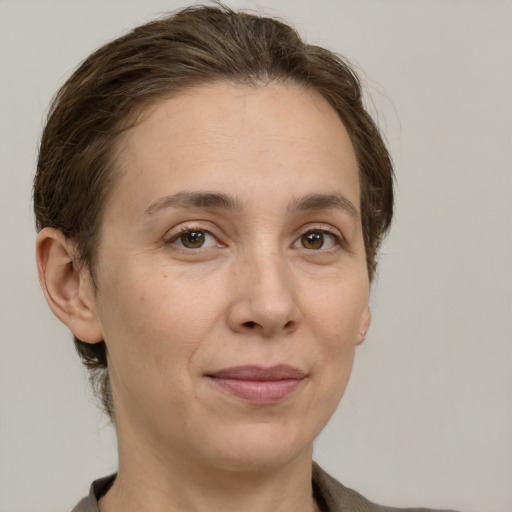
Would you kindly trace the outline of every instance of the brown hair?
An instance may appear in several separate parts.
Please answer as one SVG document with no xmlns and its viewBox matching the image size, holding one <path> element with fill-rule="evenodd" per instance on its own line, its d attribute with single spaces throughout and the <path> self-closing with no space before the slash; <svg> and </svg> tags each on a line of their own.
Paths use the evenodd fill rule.
<svg viewBox="0 0 512 512">
<path fill-rule="evenodd" d="M 41 141 L 33 194 L 37 228 L 54 227 L 75 243 L 77 260 L 88 267 L 94 283 L 94 267 L 103 209 L 114 183 L 115 155 L 113 149 L 119 134 L 133 123 L 136 116 L 150 102 L 194 86 L 221 81 L 252 86 L 274 82 L 291 82 L 316 91 L 326 99 L 338 114 L 349 134 L 358 160 L 361 186 L 361 216 L 368 271 L 371 280 L 374 275 L 378 247 L 390 224 L 393 211 L 393 173 L 390 157 L 377 128 L 363 105 L 359 79 L 345 60 L 325 49 L 304 43 L 294 29 L 279 20 L 234 11 L 223 6 L 194 6 L 139 27 L 98 49 L 82 63 L 58 92 L 53 100 Z M 91 370 L 91 380 L 108 414 L 114 417 L 110 396 L 105 343 L 89 344 L 75 338 L 75 344 L 84 364 Z"/>
</svg>

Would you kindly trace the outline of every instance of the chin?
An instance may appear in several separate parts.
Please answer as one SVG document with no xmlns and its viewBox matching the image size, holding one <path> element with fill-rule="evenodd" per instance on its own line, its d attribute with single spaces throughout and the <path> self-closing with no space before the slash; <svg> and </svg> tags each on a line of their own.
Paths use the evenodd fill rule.
<svg viewBox="0 0 512 512">
<path fill-rule="evenodd" d="M 242 472 L 246 471 L 253 472 L 277 470 L 291 464 L 303 455 L 311 458 L 313 438 L 307 437 L 298 429 L 282 429 L 270 424 L 246 426 L 243 432 L 230 436 L 222 441 L 218 440 L 215 444 L 215 448 L 212 459 L 219 468 L 228 471 Z"/>
</svg>

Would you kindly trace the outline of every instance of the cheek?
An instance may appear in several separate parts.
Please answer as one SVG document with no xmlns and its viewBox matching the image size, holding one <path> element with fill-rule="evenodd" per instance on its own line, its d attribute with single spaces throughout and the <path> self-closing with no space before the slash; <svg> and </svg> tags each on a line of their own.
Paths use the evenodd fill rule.
<svg viewBox="0 0 512 512">
<path fill-rule="evenodd" d="M 122 282 L 117 279 L 104 288 L 109 290 L 103 299 L 104 335 L 111 358 L 117 366 L 122 364 L 125 372 L 141 373 L 146 368 L 156 374 L 165 374 L 171 367 L 179 374 L 186 371 L 187 363 L 201 344 L 218 314 L 216 306 L 220 301 L 212 301 L 212 297 L 218 297 L 199 283 L 192 284 L 185 280 L 172 279 L 164 273 L 146 273 L 138 278 L 129 279 L 125 277 Z"/>
<path fill-rule="evenodd" d="M 125 285 L 111 288 L 104 301 L 105 339 L 109 355 L 110 376 L 118 413 L 130 416 L 134 424 L 152 416 L 152 412 L 163 403 L 170 407 L 184 408 L 193 399 L 190 384 L 190 363 L 199 348 L 204 337 L 206 319 L 200 317 L 205 315 L 204 308 L 198 307 L 197 301 L 190 303 L 192 293 L 173 285 L 171 279 L 156 275 L 147 275 L 146 279 L 125 281 Z"/>
<path fill-rule="evenodd" d="M 314 424 L 313 429 L 316 437 L 325 426 L 339 404 L 347 387 L 354 361 L 359 322 L 355 319 L 359 315 L 360 307 L 346 307 L 343 301 L 335 300 L 323 303 L 323 307 L 318 309 L 311 323 L 314 327 L 316 343 L 315 349 L 316 359 L 312 374 L 312 380 L 315 392 L 308 414 Z"/>
<path fill-rule="evenodd" d="M 316 283 L 317 292 L 304 304 L 303 309 L 321 338 L 328 340 L 338 350 L 342 350 L 347 345 L 355 344 L 361 327 L 364 314 L 368 306 L 368 289 L 364 281 L 351 283 L 342 282 L 338 284 L 334 278 L 331 282 L 323 283 Z"/>
<path fill-rule="evenodd" d="M 360 285 L 347 287 L 331 285 L 324 288 L 323 292 L 307 305 L 307 322 L 311 331 L 312 338 L 316 340 L 318 352 L 317 371 L 334 400 L 339 399 L 344 390 L 351 372 L 362 321 L 364 313 L 367 307 L 367 292 L 365 287 Z"/>
</svg>

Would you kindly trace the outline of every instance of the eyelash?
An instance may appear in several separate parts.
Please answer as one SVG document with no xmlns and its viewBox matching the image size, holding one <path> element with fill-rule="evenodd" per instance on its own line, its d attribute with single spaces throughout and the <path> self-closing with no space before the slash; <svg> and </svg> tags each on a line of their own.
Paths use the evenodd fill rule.
<svg viewBox="0 0 512 512">
<path fill-rule="evenodd" d="M 301 233 L 290 246 L 310 252 L 332 252 L 338 248 L 347 246 L 343 237 L 343 236 L 332 230 L 325 227 L 319 228 L 311 227 Z M 218 247 L 223 245 L 215 235 L 209 230 L 199 226 L 184 226 L 177 232 L 172 234 L 165 242 L 166 244 L 173 245 L 181 250 L 188 251 L 193 251 L 201 249 L 205 250 L 212 247 L 203 247 L 204 244 L 194 248 L 192 247 L 186 247 L 183 243 L 179 244 L 178 242 L 185 234 L 200 233 L 207 237 L 212 237 L 216 242 Z M 317 249 L 309 249 L 305 247 L 295 247 L 296 245 L 301 243 L 304 239 L 306 237 L 313 234 L 327 235 L 333 239 L 333 246 L 326 249 L 322 248 L 326 241 L 324 240 L 321 247 Z"/>
<path fill-rule="evenodd" d="M 333 230 L 324 227 L 320 228 L 316 228 L 312 227 L 303 232 L 295 241 L 292 245 L 294 246 L 303 242 L 305 237 L 312 235 L 318 234 L 323 236 L 327 235 L 333 239 L 333 247 L 324 248 L 323 246 L 326 243 L 324 239 L 322 245 L 319 249 L 309 249 L 305 247 L 296 247 L 301 248 L 307 251 L 316 252 L 332 252 L 338 248 L 345 246 L 343 237 Z"/>
<path fill-rule="evenodd" d="M 196 248 L 185 247 L 182 243 L 181 245 L 176 243 L 178 241 L 183 237 L 183 235 L 195 233 L 201 233 L 204 235 L 212 237 L 219 244 L 218 238 L 214 235 L 208 230 L 198 226 L 185 226 L 180 228 L 178 232 L 173 234 L 165 243 L 172 245 L 176 245 L 180 249 L 187 251 L 192 251 L 196 249 L 205 249 L 202 245 Z"/>
</svg>

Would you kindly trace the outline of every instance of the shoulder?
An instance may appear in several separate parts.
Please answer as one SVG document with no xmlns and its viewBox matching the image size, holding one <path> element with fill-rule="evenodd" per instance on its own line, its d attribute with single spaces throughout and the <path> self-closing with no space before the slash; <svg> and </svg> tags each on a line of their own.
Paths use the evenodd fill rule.
<svg viewBox="0 0 512 512">
<path fill-rule="evenodd" d="M 91 508 L 89 497 L 87 497 L 80 500 L 80 502 L 73 508 L 72 512 L 92 512 L 94 509 Z"/>
<path fill-rule="evenodd" d="M 453 511 L 443 510 L 433 511 L 432 509 L 420 508 L 400 508 L 381 506 L 370 501 L 354 490 L 347 488 L 320 468 L 315 462 L 313 465 L 313 489 L 316 500 L 321 508 L 322 512 L 341 512 L 345 511 L 356 512 L 455 512 Z"/>
<path fill-rule="evenodd" d="M 317 502 L 321 508 L 322 512 L 344 512 L 348 511 L 353 512 L 453 512 L 455 511 L 441 510 L 435 511 L 431 509 L 421 508 L 399 508 L 382 506 L 369 501 L 357 492 L 346 487 L 320 468 L 316 463 L 313 463 L 312 477 L 313 491 Z M 115 480 L 116 474 L 94 481 L 90 488 L 89 496 L 82 499 L 71 512 L 100 512 L 98 505 L 99 498 L 106 493 Z"/>
<path fill-rule="evenodd" d="M 99 498 L 105 494 L 112 485 L 117 474 L 114 474 L 109 476 L 96 480 L 91 484 L 88 496 L 84 498 L 73 508 L 72 512 L 100 512 L 98 504 Z"/>
</svg>

